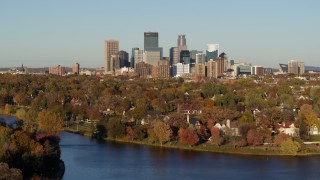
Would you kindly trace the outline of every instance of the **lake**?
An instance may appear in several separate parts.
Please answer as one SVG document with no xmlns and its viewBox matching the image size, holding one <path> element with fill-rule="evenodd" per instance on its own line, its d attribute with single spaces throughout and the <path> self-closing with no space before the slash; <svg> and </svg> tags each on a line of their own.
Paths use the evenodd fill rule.
<svg viewBox="0 0 320 180">
<path fill-rule="evenodd" d="M 99 142 L 83 136 L 65 132 L 60 133 L 61 140 L 60 145 L 61 145 L 62 159 L 65 163 L 66 168 L 64 176 L 64 180 L 75 179 L 142 179 L 146 180 L 153 179 L 173 179 L 193 179 L 261 179 L 302 179 L 307 180 L 320 178 L 320 156 L 294 157 L 260 156 L 236 155 L 202 152 L 183 150 L 171 149 L 113 142 Z"/>
</svg>

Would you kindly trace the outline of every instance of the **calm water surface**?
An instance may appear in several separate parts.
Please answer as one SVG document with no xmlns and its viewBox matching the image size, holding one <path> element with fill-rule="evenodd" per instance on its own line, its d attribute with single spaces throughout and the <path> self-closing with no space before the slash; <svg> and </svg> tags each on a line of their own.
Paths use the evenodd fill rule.
<svg viewBox="0 0 320 180">
<path fill-rule="evenodd" d="M 153 179 L 214 179 L 279 179 L 285 180 L 297 179 L 301 180 L 314 179 L 320 179 L 320 156 L 300 157 L 281 157 L 259 156 L 232 155 L 169 149 L 152 147 L 138 145 L 109 142 L 100 143 L 79 135 L 63 132 L 61 135 L 61 143 L 62 159 L 65 163 L 66 167 L 64 178 L 65 180 L 74 179 L 140 179 L 146 180 Z"/>
</svg>

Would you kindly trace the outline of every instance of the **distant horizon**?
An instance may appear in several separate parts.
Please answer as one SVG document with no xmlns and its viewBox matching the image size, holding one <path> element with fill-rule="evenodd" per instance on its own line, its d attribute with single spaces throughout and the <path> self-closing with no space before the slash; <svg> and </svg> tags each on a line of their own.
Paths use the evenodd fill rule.
<svg viewBox="0 0 320 180">
<path fill-rule="evenodd" d="M 177 46 L 178 34 L 185 34 L 188 48 L 190 50 L 196 50 L 205 51 L 207 44 L 220 44 L 220 53 L 225 52 L 230 60 L 237 62 L 249 61 L 253 65 L 259 65 L 264 67 L 277 68 L 279 63 L 285 63 L 294 59 L 304 62 L 308 66 L 320 66 L 318 46 L 320 48 L 320 26 L 318 18 L 320 14 L 320 1 L 312 0 L 303 2 L 298 0 L 266 1 L 245 0 L 241 1 L 233 0 L 201 0 L 197 1 L 187 0 L 182 2 L 178 0 L 166 0 L 152 1 L 144 0 L 132 1 L 128 0 L 108 1 L 99 0 L 91 2 L 84 0 L 54 1 L 38 1 L 34 0 L 22 1 L 2 1 L 0 9 L 0 20 L 1 24 L 0 35 L 0 67 L 18 67 L 22 64 L 31 68 L 39 68 L 60 65 L 68 67 L 77 62 L 83 67 L 94 68 L 104 67 L 104 41 L 110 39 L 119 40 L 120 50 L 127 51 L 131 57 L 131 49 L 136 46 L 143 50 L 143 34 L 150 31 L 159 33 L 159 46 L 163 48 L 165 58 L 169 56 L 169 48 Z"/>
</svg>

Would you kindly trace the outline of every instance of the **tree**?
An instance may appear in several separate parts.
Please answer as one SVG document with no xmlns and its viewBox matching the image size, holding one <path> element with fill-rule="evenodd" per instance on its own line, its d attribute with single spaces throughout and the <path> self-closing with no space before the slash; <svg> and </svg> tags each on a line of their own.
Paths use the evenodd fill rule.
<svg viewBox="0 0 320 180">
<path fill-rule="evenodd" d="M 240 125 L 241 124 L 247 123 L 249 124 L 254 122 L 254 118 L 251 112 L 247 110 L 241 115 L 241 116 L 238 121 Z"/>
<path fill-rule="evenodd" d="M 180 128 L 178 132 L 178 133 L 180 140 L 181 143 L 186 144 L 192 146 L 196 145 L 199 141 L 199 137 L 195 130 L 189 128 L 187 129 Z"/>
<path fill-rule="evenodd" d="M 290 136 L 286 134 L 282 133 L 279 133 L 279 134 L 275 136 L 274 143 L 275 145 L 280 146 L 282 142 L 286 141 L 289 137 L 290 139 Z"/>
<path fill-rule="evenodd" d="M 16 104 L 19 105 L 27 105 L 28 103 L 28 96 L 24 93 L 17 93 L 14 97 L 13 99 Z"/>
<path fill-rule="evenodd" d="M 300 110 L 298 114 L 298 116 L 302 122 L 301 126 L 305 126 L 307 130 L 306 134 L 309 136 L 310 128 L 314 125 L 315 125 L 317 121 L 317 117 L 316 113 L 312 110 L 312 106 L 308 104 L 303 104 L 305 105 L 302 105 Z"/>
<path fill-rule="evenodd" d="M 37 121 L 39 125 L 39 128 L 43 131 L 58 133 L 62 128 L 63 124 L 63 120 L 54 113 L 50 111 L 46 110 L 42 110 L 42 111 L 38 113 Z"/>
<path fill-rule="evenodd" d="M 282 142 L 281 145 L 281 151 L 286 154 L 296 156 L 299 151 L 300 151 L 301 147 L 301 145 L 297 142 L 292 140 L 292 138 L 288 138 L 288 139 Z"/>
<path fill-rule="evenodd" d="M 1 179 L 5 180 L 3 179 L 11 180 L 9 179 L 16 180 L 21 180 L 23 179 L 22 172 L 21 170 L 15 168 L 11 168 L 11 170 L 8 165 L 9 164 L 3 163 L 1 161 L 0 166 L 0 179 Z"/>
<path fill-rule="evenodd" d="M 224 138 L 221 136 L 220 131 L 219 129 L 213 126 L 213 128 L 212 126 L 210 130 L 211 132 L 211 137 L 210 139 L 211 143 L 219 146 L 224 142 Z"/>
<path fill-rule="evenodd" d="M 247 134 L 247 141 L 249 145 L 251 145 L 255 146 L 263 144 L 263 138 L 264 140 L 262 133 L 261 133 L 258 131 L 254 129 L 250 129 Z"/>
<path fill-rule="evenodd" d="M 4 114 L 6 115 L 10 115 L 12 110 L 12 106 L 10 104 L 6 104 L 4 110 Z"/>
<path fill-rule="evenodd" d="M 126 128 L 126 132 L 127 136 L 126 137 L 131 140 L 133 140 L 139 136 L 137 134 L 131 126 L 127 126 Z"/>
<path fill-rule="evenodd" d="M 153 129 L 156 136 L 159 141 L 161 146 L 162 146 L 164 142 L 165 143 L 171 140 L 170 139 L 170 138 L 172 134 L 172 131 L 169 125 L 164 122 L 160 120 L 156 120 L 154 121 L 153 122 Z"/>
<path fill-rule="evenodd" d="M 107 136 L 111 138 L 117 138 L 124 137 L 125 135 L 126 130 L 124 125 L 122 124 L 120 119 L 110 119 L 107 124 Z"/>
</svg>

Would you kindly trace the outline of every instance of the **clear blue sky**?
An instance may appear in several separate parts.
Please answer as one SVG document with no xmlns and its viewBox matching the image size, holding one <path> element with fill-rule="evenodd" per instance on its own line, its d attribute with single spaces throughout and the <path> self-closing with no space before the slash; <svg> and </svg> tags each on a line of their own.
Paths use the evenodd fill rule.
<svg viewBox="0 0 320 180">
<path fill-rule="evenodd" d="M 293 58 L 303 61 L 308 65 L 320 66 L 320 1 L 316 0 L 200 0 L 70 0 L 28 0 L 24 1 L 12 0 L 0 0 L 0 67 L 14 67 L 24 65 L 30 67 L 42 67 L 54 65 L 62 65 L 71 67 L 73 63 L 79 62 L 82 67 L 102 67 L 104 63 L 104 39 L 118 39 L 120 43 L 120 49 L 125 50 L 131 53 L 131 48 L 135 46 L 143 48 L 143 33 L 147 31 L 154 31 L 159 32 L 159 45 L 164 48 L 164 55 L 168 56 L 169 47 L 176 46 L 178 34 L 186 34 L 188 49 L 206 50 L 206 44 L 213 43 L 220 43 L 220 50 L 226 52 L 229 58 L 238 61 L 248 61 L 256 65 L 262 65 L 268 67 L 278 67 L 278 62 L 285 63 Z"/>
</svg>

